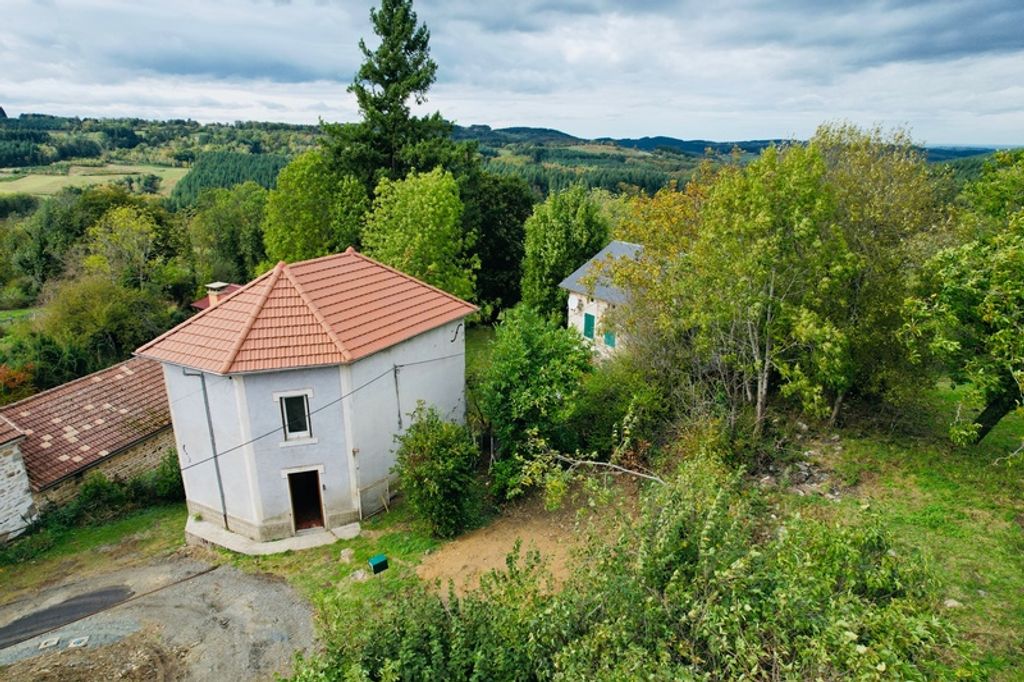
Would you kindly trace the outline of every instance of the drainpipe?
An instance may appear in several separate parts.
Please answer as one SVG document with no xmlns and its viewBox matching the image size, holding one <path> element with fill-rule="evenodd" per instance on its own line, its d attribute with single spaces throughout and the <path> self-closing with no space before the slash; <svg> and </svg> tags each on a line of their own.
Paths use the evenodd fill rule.
<svg viewBox="0 0 1024 682">
<path fill-rule="evenodd" d="M 183 374 L 186 376 L 199 376 L 201 380 L 203 398 L 213 462 L 214 464 L 218 489 L 222 510 L 222 519 L 225 530 L 230 530 L 226 510 L 226 503 L 221 474 L 217 457 L 217 448 L 213 426 L 208 395 L 207 386 L 205 378 L 205 372 L 201 372 L 191 373 L 183 368 Z"/>
</svg>

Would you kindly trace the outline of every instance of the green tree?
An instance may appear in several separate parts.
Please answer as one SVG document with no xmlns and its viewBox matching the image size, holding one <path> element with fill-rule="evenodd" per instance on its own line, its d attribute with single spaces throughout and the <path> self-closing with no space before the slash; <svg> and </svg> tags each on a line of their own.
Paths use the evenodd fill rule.
<svg viewBox="0 0 1024 682">
<path fill-rule="evenodd" d="M 826 191 L 835 203 L 835 216 L 855 269 L 844 296 L 833 299 L 824 311 L 846 340 L 845 377 L 828 396 L 832 404 L 831 416 L 834 421 L 847 394 L 899 401 L 921 389 L 923 376 L 910 360 L 905 344 L 893 343 L 904 322 L 903 303 L 910 294 L 908 275 L 920 266 L 928 246 L 924 240 L 941 222 L 935 184 L 923 156 L 905 131 L 861 130 L 849 124 L 821 126 L 809 144 L 824 158 Z"/>
<path fill-rule="evenodd" d="M 87 270 L 107 276 L 114 282 L 140 286 L 149 281 L 153 268 L 157 265 L 156 246 L 158 231 L 156 221 L 147 213 L 133 206 L 118 206 L 107 211 L 86 233 L 86 247 L 88 254 L 83 262 Z"/>
<path fill-rule="evenodd" d="M 244 282 L 257 275 L 259 267 L 266 259 L 263 236 L 263 228 L 268 192 L 256 182 L 248 181 L 229 189 L 209 189 L 201 194 L 195 211 L 188 224 L 189 233 L 198 280 L 202 282 L 219 281 Z"/>
<path fill-rule="evenodd" d="M 481 264 L 477 279 L 477 299 L 496 314 L 499 310 L 514 306 L 519 300 L 519 288 L 522 272 L 525 232 L 524 223 L 531 213 L 534 201 L 532 192 L 522 179 L 479 172 L 479 177 L 472 181 L 460 183 L 462 199 L 464 203 L 463 225 L 465 231 L 476 234 L 476 251 Z"/>
<path fill-rule="evenodd" d="M 381 179 L 397 179 L 405 177 L 411 169 L 431 170 L 452 154 L 456 146 L 450 139 L 451 125 L 438 114 L 422 117 L 411 116 L 410 101 L 423 105 L 428 90 L 436 78 L 437 65 L 430 56 L 428 27 L 419 24 L 410 0 L 382 0 L 380 7 L 371 9 L 370 16 L 374 31 L 381 43 L 372 51 L 362 39 L 358 45 L 365 59 L 348 90 L 355 94 L 362 118 L 357 124 L 325 124 L 325 145 L 336 171 L 356 176 L 364 185 L 367 194 L 372 194 Z"/>
<path fill-rule="evenodd" d="M 825 184 L 825 165 L 813 148 L 795 146 L 784 149 L 768 148 L 749 166 L 719 175 L 703 208 L 700 229 L 687 260 L 683 290 L 690 292 L 681 311 L 695 330 L 697 348 L 705 358 L 720 358 L 729 381 L 740 384 L 755 409 L 754 435 L 760 435 L 766 418 L 772 377 L 777 371 L 782 377 L 785 391 L 799 395 L 805 408 L 819 413 L 826 407 L 825 391 L 841 387 L 847 378 L 848 339 L 824 312 L 847 295 L 851 261 L 835 219 L 835 208 Z"/>
<path fill-rule="evenodd" d="M 940 252 L 928 261 L 921 276 L 919 296 L 908 301 L 909 317 L 905 332 L 921 354 L 935 356 L 955 380 L 970 386 L 950 431 L 954 440 L 963 443 L 979 442 L 1010 412 L 1024 404 L 1024 209 L 1008 217 L 1006 226 L 998 232 Z M 985 407 L 971 419 L 960 418 L 974 401 Z M 1019 164 L 1024 167 L 1024 155 Z"/>
<path fill-rule="evenodd" d="M 479 268 L 479 259 L 471 251 L 473 235 L 463 235 L 461 219 L 463 206 L 459 197 L 458 184 L 450 173 L 436 169 L 428 173 L 412 173 L 406 179 L 398 181 L 382 180 L 378 187 L 373 210 L 368 217 L 363 237 L 364 246 L 368 255 L 454 295 L 467 299 L 474 298 L 476 272 Z"/>
<path fill-rule="evenodd" d="M 123 187 L 104 185 L 84 189 L 70 188 L 47 200 L 31 218 L 20 223 L 13 238 L 12 262 L 19 273 L 29 278 L 37 290 L 49 280 L 61 275 L 71 260 L 71 252 L 82 240 L 87 229 L 95 224 L 109 209 L 120 206 L 132 206 L 151 215 L 159 227 L 158 251 L 165 252 L 173 249 L 170 232 L 171 218 L 167 212 L 147 199 L 129 193 Z"/>
<path fill-rule="evenodd" d="M 173 308 L 153 291 L 126 287 L 104 275 L 95 274 L 61 282 L 49 292 L 41 317 L 13 333 L 5 361 L 10 368 L 27 368 L 32 374 L 32 382 L 39 389 L 49 388 L 101 369 L 129 357 L 135 348 L 166 330 L 173 322 Z"/>
<path fill-rule="evenodd" d="M 575 442 L 565 430 L 584 376 L 591 371 L 591 353 L 576 330 L 566 328 L 522 304 L 503 313 L 491 348 L 490 363 L 480 376 L 479 401 L 481 410 L 497 439 L 499 448 L 506 461 L 495 474 L 496 486 L 505 495 L 515 488 L 522 460 L 529 457 L 532 450 L 531 441 L 538 439 L 557 449 Z"/>
<path fill-rule="evenodd" d="M 577 185 L 566 190 L 550 195 L 545 202 L 537 205 L 525 224 L 525 240 L 521 287 L 522 302 L 545 314 L 564 317 L 567 294 L 557 286 L 560 282 L 604 247 L 608 241 L 609 226 L 583 186 Z"/>
<path fill-rule="evenodd" d="M 350 246 L 359 244 L 363 218 L 368 205 L 367 197 L 362 185 L 352 176 L 338 176 L 330 171 L 323 153 L 318 150 L 310 150 L 298 156 L 279 173 L 276 189 L 270 192 L 267 202 L 265 223 L 263 229 L 266 255 L 272 261 L 295 261 L 318 257 L 341 251 Z"/>
<path fill-rule="evenodd" d="M 453 537 L 461 532 L 469 522 L 471 509 L 477 495 L 475 470 L 479 457 L 479 452 L 468 429 L 464 426 L 443 420 L 435 409 L 420 403 L 412 416 L 413 420 L 408 430 L 396 438 L 398 445 L 395 469 L 399 477 L 401 488 L 417 516 L 426 521 L 433 535 L 443 538 Z"/>
</svg>

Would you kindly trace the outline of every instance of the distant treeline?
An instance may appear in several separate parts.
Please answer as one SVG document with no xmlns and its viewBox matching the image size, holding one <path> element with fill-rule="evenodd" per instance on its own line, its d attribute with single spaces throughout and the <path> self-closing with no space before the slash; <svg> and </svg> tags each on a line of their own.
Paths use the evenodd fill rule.
<svg viewBox="0 0 1024 682">
<path fill-rule="evenodd" d="M 198 157 L 188 174 L 176 185 L 171 195 L 171 203 L 178 208 L 194 204 L 203 190 L 211 188 L 229 188 L 247 181 L 253 181 L 268 189 L 275 187 L 278 172 L 287 164 L 288 158 L 273 154 L 257 154 L 233 152 L 212 152 L 202 154 Z"/>
</svg>

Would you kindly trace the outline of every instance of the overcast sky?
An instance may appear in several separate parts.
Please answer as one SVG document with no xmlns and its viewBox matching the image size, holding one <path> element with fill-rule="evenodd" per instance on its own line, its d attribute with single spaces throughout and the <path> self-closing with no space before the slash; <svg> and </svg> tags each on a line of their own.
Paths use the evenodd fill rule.
<svg viewBox="0 0 1024 682">
<path fill-rule="evenodd" d="M 1024 144 L 1024 4 L 1022 0 L 835 2 L 824 0 L 713 1 L 509 0 L 419 0 L 415 9 L 430 29 L 439 76 L 426 106 L 461 124 L 547 126 L 585 137 L 662 135 L 723 140 L 809 136 L 822 121 L 844 119 L 863 125 L 908 126 L 917 140 L 930 144 Z M 357 113 L 346 87 L 359 63 L 358 38 L 372 38 L 368 15 L 371 1 L 357 0 L 4 0 L 0 31 L 0 103 L 8 113 L 39 112 L 68 115 L 190 118 L 202 121 L 266 120 L 303 122 L 355 120 Z"/>
</svg>

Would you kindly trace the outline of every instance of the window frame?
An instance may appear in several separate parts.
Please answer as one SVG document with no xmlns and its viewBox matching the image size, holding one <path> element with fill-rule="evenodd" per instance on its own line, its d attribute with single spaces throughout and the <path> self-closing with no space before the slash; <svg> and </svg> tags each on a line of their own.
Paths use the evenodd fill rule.
<svg viewBox="0 0 1024 682">
<path fill-rule="evenodd" d="M 603 341 L 605 346 L 609 348 L 615 348 L 617 342 L 616 333 L 610 330 L 603 333 Z"/>
<path fill-rule="evenodd" d="M 310 400 L 314 392 L 310 389 L 276 393 L 273 394 L 273 398 L 278 404 L 281 421 L 281 427 L 284 438 L 282 445 L 297 443 L 314 442 L 312 430 Z M 293 431 L 289 429 L 286 403 L 290 399 L 302 398 L 303 402 L 306 429 L 302 431 Z"/>
</svg>

